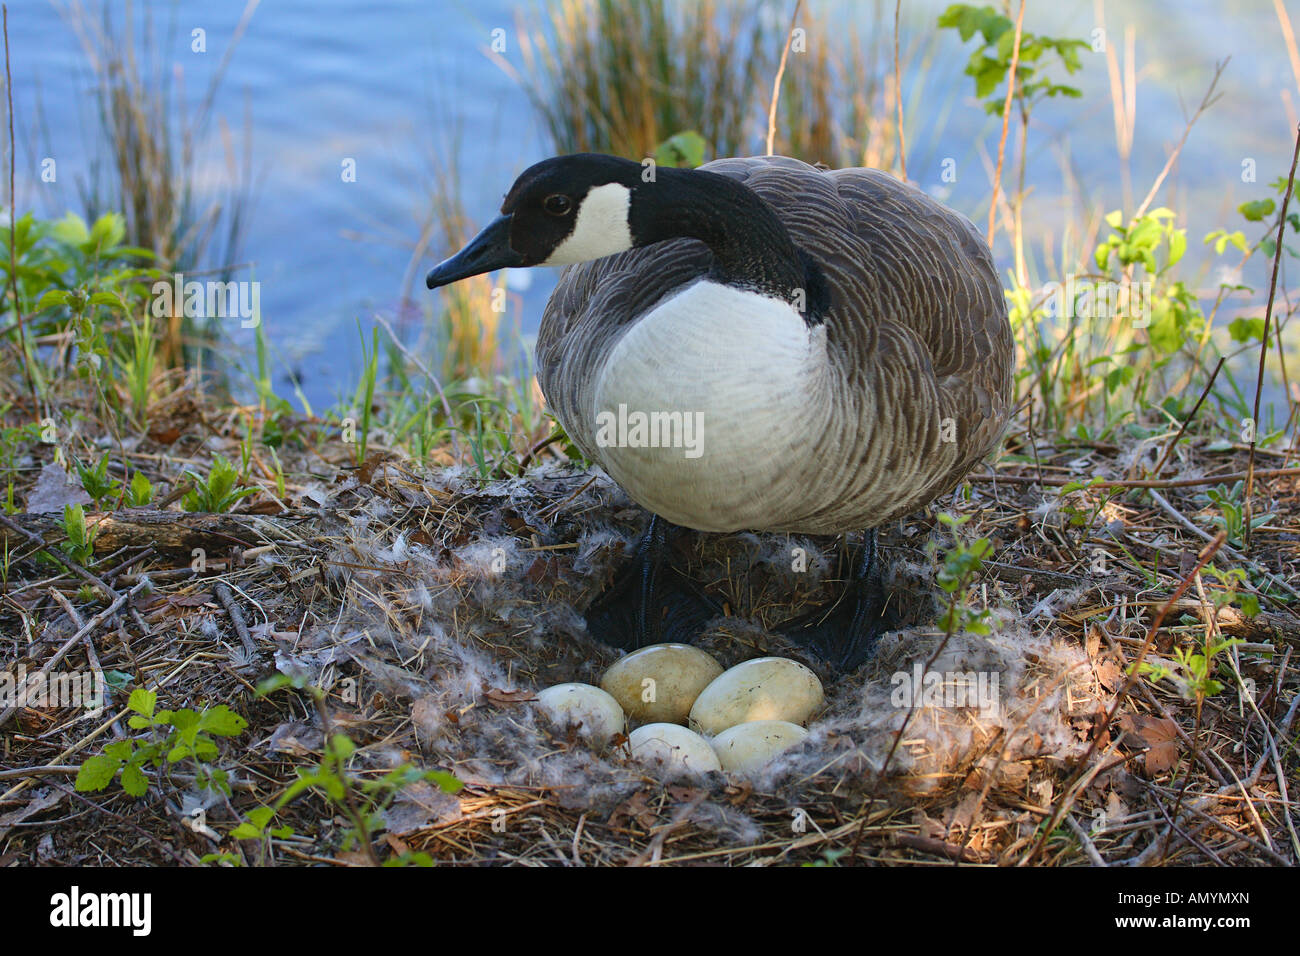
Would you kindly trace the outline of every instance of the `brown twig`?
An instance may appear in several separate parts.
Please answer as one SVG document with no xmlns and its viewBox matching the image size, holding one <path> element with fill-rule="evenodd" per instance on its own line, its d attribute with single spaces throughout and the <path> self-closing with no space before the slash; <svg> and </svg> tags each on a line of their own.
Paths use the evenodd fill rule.
<svg viewBox="0 0 1300 956">
<path fill-rule="evenodd" d="M 903 105 L 901 87 L 901 77 L 899 43 L 899 33 L 901 4 L 902 0 L 896 0 L 894 19 L 894 44 L 893 48 L 898 149 L 901 178 L 907 181 Z"/>
<path fill-rule="evenodd" d="M 1266 362 L 1269 335 L 1281 257 L 1283 251 L 1287 210 L 1294 187 L 1297 163 L 1300 158 L 1300 127 L 1297 128 L 1293 158 L 1281 207 L 1262 337 L 1261 342 L 1253 409 L 1253 419 L 1245 493 L 1243 498 L 1244 524 L 1244 550 L 1250 551 L 1252 536 L 1252 499 L 1257 435 L 1260 427 L 1259 421 L 1262 387 L 1266 370 Z"/>
<path fill-rule="evenodd" d="M 22 365 L 35 410 L 40 406 L 33 377 L 31 373 L 26 341 L 25 318 L 22 313 L 17 284 L 16 235 L 17 218 L 15 180 L 15 133 L 8 31 L 7 26 L 7 4 L 2 6 L 5 53 L 6 86 L 8 102 L 9 146 L 9 189 L 10 211 L 9 249 L 10 253 L 9 272 L 11 294 L 13 299 L 15 320 L 10 329 L 17 328 L 22 354 Z"/>
<path fill-rule="evenodd" d="M 1008 87 L 1002 114 L 1002 125 L 998 151 L 998 156 L 993 183 L 993 192 L 990 204 L 987 232 L 987 243 L 992 249 L 995 232 L 995 213 L 998 197 L 1011 109 L 1014 96 L 1016 75 L 1018 66 L 1025 4 L 1025 0 L 1020 0 L 1019 9 L 1015 27 L 1012 56 L 1008 74 Z"/>
<path fill-rule="evenodd" d="M 1198 107 L 1186 124 L 1180 140 L 1168 158 L 1163 168 L 1154 181 L 1148 193 L 1132 217 L 1135 220 L 1141 217 L 1153 201 L 1160 188 L 1184 146 L 1192 128 L 1200 116 L 1216 99 L 1213 94 L 1219 80 L 1230 59 L 1230 57 L 1215 65 L 1214 75 Z"/>
<path fill-rule="evenodd" d="M 256 646 L 251 636 L 244 619 L 242 610 L 236 602 L 229 586 L 223 581 L 217 581 L 213 591 L 228 614 L 243 648 L 247 660 L 252 661 L 256 655 Z"/>
<path fill-rule="evenodd" d="M 563 430 L 557 428 L 552 434 L 532 445 L 528 450 L 521 458 L 518 467 L 521 475 L 528 465 L 540 452 L 550 445 L 564 436 Z"/>
<path fill-rule="evenodd" d="M 1220 357 L 1195 406 L 1185 418 L 1176 436 L 1166 447 L 1158 463 L 1152 472 L 1153 477 L 1158 477 L 1173 450 L 1181 439 L 1188 426 L 1195 418 L 1212 387 L 1225 361 L 1225 357 Z"/>
<path fill-rule="evenodd" d="M 797 18 L 803 0 L 796 0 L 790 26 L 773 85 L 773 93 L 769 109 L 766 145 L 766 155 L 773 156 L 776 125 L 776 114 L 779 101 L 780 88 L 793 38 Z"/>
</svg>

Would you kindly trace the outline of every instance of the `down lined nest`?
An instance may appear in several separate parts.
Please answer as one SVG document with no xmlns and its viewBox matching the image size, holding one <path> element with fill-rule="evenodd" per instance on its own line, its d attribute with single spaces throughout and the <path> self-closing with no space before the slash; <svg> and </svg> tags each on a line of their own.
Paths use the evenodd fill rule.
<svg viewBox="0 0 1300 956">
<path fill-rule="evenodd" d="M 567 680 L 595 683 L 620 653 L 587 638 L 580 611 L 611 576 L 647 518 L 605 477 L 549 464 L 518 478 L 482 485 L 456 469 L 421 475 L 388 461 L 366 465 L 358 476 L 304 489 L 294 515 L 260 520 L 279 542 L 218 577 L 230 590 L 214 599 L 209 580 L 165 582 L 147 612 L 151 640 L 129 642 L 136 672 L 167 676 L 159 697 L 170 706 L 207 700 L 228 702 L 251 720 L 231 802 L 179 788 L 156 799 L 162 847 L 179 837 L 181 858 L 237 846 L 222 836 L 248 808 L 271 801 L 321 744 L 320 726 L 306 699 L 289 694 L 254 701 L 250 687 L 273 670 L 304 675 L 327 692 L 332 722 L 358 742 L 355 771 L 366 776 L 405 762 L 451 771 L 468 785 L 455 798 L 419 785 L 402 794 L 386 814 L 390 848 L 422 850 L 445 862 L 768 862 L 814 861 L 825 851 L 852 846 L 855 859 L 1071 862 L 1156 858 L 1275 863 L 1291 854 L 1285 777 L 1294 755 L 1259 762 L 1260 722 L 1231 702 L 1207 701 L 1207 713 L 1221 725 L 1185 775 L 1195 726 L 1189 704 L 1142 682 L 1125 701 L 1125 735 L 1104 720 L 1151 619 L 1142 573 L 1119 560 L 1090 577 L 1088 556 L 1069 542 L 1100 542 L 1119 555 L 1144 543 L 1175 554 L 1197 547 L 1117 501 L 1095 511 L 1090 527 L 1072 529 L 1058 497 L 1023 483 L 986 485 L 937 505 L 974 516 L 970 531 L 994 538 L 994 561 L 976 594 L 991 611 L 992 635 L 944 634 L 932 623 L 940 607 L 924 542 L 937 534 L 929 517 L 881 529 L 881 548 L 907 626 L 884 637 L 874 659 L 856 674 L 837 677 L 767 628 L 839 595 L 837 541 L 774 535 L 689 535 L 677 549 L 676 563 L 735 615 L 717 620 L 697 643 L 726 666 L 767 653 L 796 658 L 814 668 L 826 684 L 827 706 L 812 722 L 810 738 L 756 775 L 665 784 L 630 762 L 617 744 L 601 753 L 544 718 L 530 699 L 537 690 Z M 1224 616 L 1254 640 L 1239 653 L 1240 671 L 1268 691 L 1258 701 L 1279 747 L 1294 716 L 1293 679 L 1265 652 L 1294 638 L 1290 618 L 1271 608 L 1258 622 Z M 905 705 L 894 692 L 919 667 L 931 673 L 996 675 L 997 707 Z M 337 850 L 339 828 L 313 797 L 287 807 L 286 816 L 311 840 L 278 844 L 286 858 L 351 862 L 360 858 Z M 1190 808 L 1212 822 L 1187 825 L 1200 838 L 1162 851 L 1163 816 L 1185 785 Z M 167 813 L 198 804 L 207 806 L 209 834 L 189 832 Z M 10 805 L 43 793 L 34 777 L 0 795 L 0 839 Z M 1167 655 L 1174 639 L 1205 629 L 1166 626 L 1150 656 Z M 1232 776 L 1209 768 L 1246 761 L 1242 793 L 1225 793 Z M 75 743 L 83 733 L 52 719 L 44 734 Z M 110 815 L 131 807 L 121 793 L 95 799 Z M 803 549 L 806 570 L 792 570 L 792 548 Z M 134 852 L 148 858 L 159 850 L 136 839 Z M 1070 813 L 1052 812 L 1068 792 Z M 1040 840 L 1047 818 L 1060 826 Z"/>
<path fill-rule="evenodd" d="M 645 518 L 608 479 L 579 472 L 540 470 L 527 477 L 478 488 L 450 472 L 416 484 L 392 471 L 376 473 L 370 486 L 336 493 L 356 500 L 339 532 L 348 542 L 333 554 L 335 583 L 356 591 L 358 612 L 342 640 L 366 647 L 351 655 L 380 687 L 413 698 L 412 720 L 425 748 L 464 779 L 500 784 L 555 787 L 576 804 L 599 810 L 600 801 L 626 797 L 644 778 L 616 749 L 601 759 L 578 742 L 559 750 L 533 707 L 514 704 L 509 698 L 569 680 L 598 684 L 605 669 L 623 653 L 589 640 L 579 613 L 612 575 Z M 1024 619 L 1002 609 L 989 639 L 956 633 L 926 670 L 947 674 L 994 674 L 1000 701 L 990 712 L 971 706 L 919 706 L 914 713 L 898 705 L 895 674 L 911 675 L 937 652 L 944 635 L 933 626 L 909 627 L 886 636 L 871 666 L 837 679 L 818 659 L 765 628 L 839 595 L 834 541 L 786 536 L 693 535 L 677 549 L 678 565 L 737 614 L 717 620 L 696 643 L 727 667 L 751 657 L 773 654 L 800 660 L 816 670 L 827 687 L 828 706 L 814 723 L 812 739 L 763 773 L 756 786 L 785 794 L 796 805 L 805 782 L 860 796 L 874 788 L 898 730 L 908 721 L 906 745 L 897 747 L 886 776 L 913 793 L 933 791 L 960 779 L 1001 740 L 1002 762 L 1079 757 L 1088 744 L 1071 722 L 1091 717 L 1106 696 L 1081 649 L 1052 639 L 1045 624 L 1077 595 L 1042 598 Z M 925 579 L 930 568 L 907 560 L 895 562 L 891 585 L 915 618 L 934 620 L 936 609 Z M 298 645 L 336 647 L 341 627 L 332 624 Z M 884 536 L 885 546 L 917 535 L 914 526 Z M 423 513 L 419 528 L 411 529 L 411 517 Z M 384 607 L 383 620 L 374 620 L 373 607 Z M 999 777 L 1024 769 L 1001 768 Z"/>
</svg>

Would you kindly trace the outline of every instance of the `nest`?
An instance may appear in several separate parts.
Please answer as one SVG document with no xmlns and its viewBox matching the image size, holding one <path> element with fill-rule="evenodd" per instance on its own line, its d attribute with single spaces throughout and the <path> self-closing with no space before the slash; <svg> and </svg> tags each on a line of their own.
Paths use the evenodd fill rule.
<svg viewBox="0 0 1300 956">
<path fill-rule="evenodd" d="M 438 863 L 622 864 L 1101 863 L 1295 863 L 1293 726 L 1298 682 L 1289 662 L 1300 624 L 1287 602 L 1298 551 L 1295 469 L 1260 470 L 1274 519 L 1256 532 L 1254 580 L 1269 580 L 1253 618 L 1242 600 L 1226 601 L 1206 569 L 1202 475 L 1237 472 L 1241 457 L 1184 458 L 1181 476 L 1140 491 L 1124 478 L 1132 450 L 1072 447 L 974 478 L 934 509 L 971 517 L 956 534 L 993 541 L 980 581 L 958 600 L 986 613 L 990 633 L 947 632 L 935 623 L 952 598 L 935 585 L 936 556 L 950 542 L 930 513 L 881 529 L 880 551 L 903 626 L 885 636 L 867 666 L 839 676 L 774 632 L 779 623 L 837 598 L 849 557 L 841 540 L 780 535 L 688 535 L 677 545 L 673 563 L 728 610 L 697 641 L 725 666 L 769 653 L 803 661 L 823 678 L 828 702 L 805 741 L 757 774 L 665 782 L 630 761 L 620 740 L 597 752 L 571 730 L 552 726 L 531 701 L 536 690 L 565 681 L 595 682 L 620 653 L 588 638 L 581 611 L 611 578 L 648 517 L 603 475 L 552 462 L 486 484 L 457 467 L 426 471 L 381 456 L 228 517 L 164 511 L 97 516 L 101 549 L 119 552 L 93 574 L 67 560 L 61 573 L 20 561 L 3 609 L 6 655 L 36 671 L 100 614 L 104 619 L 58 657 L 58 666 L 124 674 L 172 708 L 225 704 L 248 720 L 248 731 L 223 743 L 215 765 L 229 773 L 230 795 L 203 788 L 183 763 L 150 771 L 147 796 L 73 790 L 72 774 L 114 738 L 130 736 L 120 689 L 98 716 L 59 707 L 20 707 L 9 714 L 0 772 L 0 861 L 127 864 L 228 860 L 352 864 L 417 852 Z M 314 791 L 282 807 L 276 819 L 294 830 L 258 843 L 229 836 L 252 808 L 271 805 L 338 732 L 354 743 L 345 771 L 356 788 L 404 765 L 447 772 L 464 784 L 456 794 L 415 782 L 377 808 L 373 846 L 347 845 L 348 815 Z M 1197 699 L 1175 681 L 1128 676 L 1134 657 L 1172 666 L 1178 651 L 1226 636 L 1242 641 L 1214 658 L 1224 691 Z M 53 538 L 48 517 L 5 519 L 10 540 Z M 259 697 L 257 683 L 278 672 L 320 689 L 319 699 L 293 688 Z M 1060 492 L 1079 474 L 1110 476 L 1112 483 Z M 201 572 L 185 558 L 206 548 Z"/>
</svg>

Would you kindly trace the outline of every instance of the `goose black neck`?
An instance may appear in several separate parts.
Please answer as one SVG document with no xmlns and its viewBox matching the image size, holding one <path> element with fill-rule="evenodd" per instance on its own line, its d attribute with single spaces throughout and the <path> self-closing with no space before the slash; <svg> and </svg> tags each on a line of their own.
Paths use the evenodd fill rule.
<svg viewBox="0 0 1300 956">
<path fill-rule="evenodd" d="M 683 236 L 700 240 L 710 248 L 714 260 L 709 279 L 774 297 L 800 306 L 809 325 L 821 320 L 825 289 L 820 270 L 795 244 L 772 208 L 750 189 L 732 178 L 701 170 L 659 168 L 654 182 L 639 184 L 631 215 L 631 230 L 637 246 Z"/>
</svg>

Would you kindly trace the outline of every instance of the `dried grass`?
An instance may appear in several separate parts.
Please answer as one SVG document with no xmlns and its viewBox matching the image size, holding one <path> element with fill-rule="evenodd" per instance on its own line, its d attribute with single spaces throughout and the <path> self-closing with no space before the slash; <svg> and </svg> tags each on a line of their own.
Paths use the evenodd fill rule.
<svg viewBox="0 0 1300 956">
<path fill-rule="evenodd" d="M 829 701 L 806 743 L 757 776 L 663 784 L 628 762 L 618 749 L 598 754 L 536 713 L 527 692 L 564 680 L 594 681 L 619 654 L 586 638 L 578 611 L 610 575 L 645 518 L 609 481 L 548 458 L 523 477 L 480 486 L 461 469 L 416 470 L 381 450 L 354 471 L 350 446 L 321 445 L 292 464 L 285 512 L 262 496 L 233 518 L 244 558 L 197 576 L 163 534 L 140 559 L 137 549 L 99 557 L 94 575 L 115 594 L 131 589 L 147 571 L 155 588 L 71 650 L 61 667 L 116 669 L 159 691 L 161 707 L 226 702 L 251 725 L 221 756 L 236 781 L 230 800 L 206 801 L 208 834 L 194 831 L 177 813 L 201 800 L 184 773 L 158 776 L 142 803 L 116 789 L 77 796 L 70 787 L 77 765 L 125 731 L 121 719 L 48 708 L 18 709 L 0 763 L 0 862 L 191 863 L 215 849 L 252 853 L 225 835 L 251 807 L 271 803 L 322 748 L 320 717 L 297 692 L 254 698 L 255 683 L 275 671 L 304 673 L 326 691 L 333 722 L 358 744 L 351 772 L 365 779 L 403 762 L 455 772 L 468 786 L 452 799 L 411 792 L 392 808 L 379 854 L 420 849 L 442 864 L 787 864 L 818 861 L 826 850 L 848 850 L 838 863 L 1107 865 L 1296 863 L 1294 720 L 1300 682 L 1290 662 L 1300 623 L 1280 600 L 1252 620 L 1227 607 L 1216 627 L 1244 639 L 1226 668 L 1256 686 L 1253 705 L 1231 688 L 1196 707 L 1162 683 L 1139 680 L 1121 700 L 1116 725 L 1103 726 L 1128 662 L 1204 543 L 1179 520 L 1205 523 L 1192 481 L 1243 469 L 1245 450 L 1194 451 L 1192 439 L 1160 494 L 1171 512 L 1123 486 L 1070 492 L 1063 498 L 1028 466 L 1008 463 L 939 507 L 973 515 L 968 529 L 995 541 L 994 560 L 971 597 L 993 609 L 993 636 L 954 635 L 932 666 L 939 671 L 994 669 L 1002 675 L 1001 711 L 923 707 L 912 717 L 890 702 L 891 678 L 940 649 L 930 557 L 921 549 L 935 525 L 925 514 L 881 532 L 894 588 L 910 618 L 859 674 L 824 677 Z M 836 541 L 735 534 L 690 538 L 677 555 L 688 574 L 737 614 L 716 624 L 699 642 L 727 665 L 762 653 L 802 656 L 767 628 L 838 593 Z M 77 576 L 16 559 L 0 610 L 4 657 L 37 669 L 74 632 L 74 616 L 94 616 Z M 1285 582 L 1297 580 L 1300 497 L 1293 468 L 1259 480 L 1276 520 L 1257 532 L 1254 558 Z M 284 811 L 297 835 L 274 843 L 277 863 L 360 862 L 340 847 L 342 825 L 333 808 L 308 795 Z M 1169 660 L 1175 648 L 1205 641 L 1213 582 L 1203 576 L 1160 626 L 1148 659 Z M 1098 474 L 1123 484 L 1134 448 L 1076 446 L 1039 450 L 1041 475 Z M 133 462 L 174 480 L 169 462 L 210 455 L 219 440 L 136 451 Z M 808 549 L 809 573 L 792 574 L 786 561 L 792 545 Z M 29 556 L 33 547 L 8 530 L 10 553 Z M 1054 816 L 1063 824 L 1042 840 L 1041 824 Z"/>
</svg>

